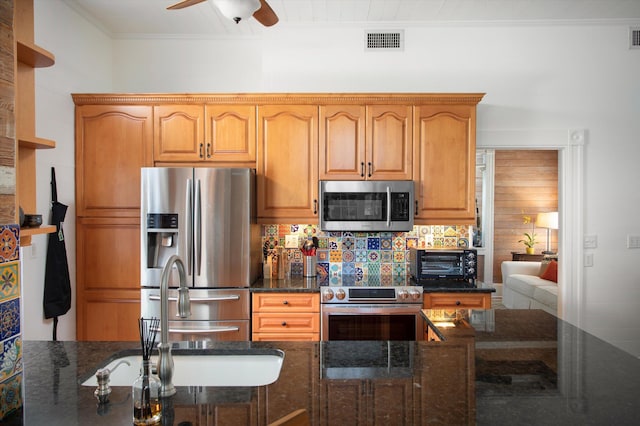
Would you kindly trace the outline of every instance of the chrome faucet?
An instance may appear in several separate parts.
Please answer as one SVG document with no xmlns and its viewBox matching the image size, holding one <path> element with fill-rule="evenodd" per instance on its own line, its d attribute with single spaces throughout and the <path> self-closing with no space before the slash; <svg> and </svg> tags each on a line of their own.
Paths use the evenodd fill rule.
<svg viewBox="0 0 640 426">
<path fill-rule="evenodd" d="M 176 389 L 172 383 L 173 369 L 174 365 L 171 353 L 171 345 L 168 340 L 169 321 L 168 320 L 168 286 L 169 278 L 174 262 L 176 265 L 179 273 L 178 306 L 178 316 L 185 319 L 191 315 L 190 309 L 189 290 L 188 291 L 184 262 L 178 255 L 172 255 L 168 260 L 162 272 L 160 288 L 161 318 L 161 340 L 158 346 L 159 356 L 157 364 L 158 375 L 161 381 L 160 396 L 170 396 L 176 393 Z"/>
</svg>

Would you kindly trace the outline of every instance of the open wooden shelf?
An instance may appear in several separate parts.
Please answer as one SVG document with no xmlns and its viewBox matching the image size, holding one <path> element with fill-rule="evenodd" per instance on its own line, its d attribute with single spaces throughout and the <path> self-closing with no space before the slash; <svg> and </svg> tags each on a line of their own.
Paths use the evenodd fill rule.
<svg viewBox="0 0 640 426">
<path fill-rule="evenodd" d="M 16 43 L 17 45 L 17 55 L 18 61 L 27 65 L 33 68 L 42 68 L 54 65 L 55 61 L 55 57 L 53 54 L 42 48 L 33 44 L 22 42 L 18 40 Z"/>
<path fill-rule="evenodd" d="M 31 237 L 34 235 L 54 233 L 56 232 L 56 225 L 42 225 L 38 227 L 24 227 L 20 229 L 20 246 L 31 246 Z"/>
<path fill-rule="evenodd" d="M 56 142 L 52 140 L 41 138 L 35 136 L 31 137 L 25 137 L 19 136 L 18 139 L 20 148 L 21 147 L 31 148 L 36 149 L 44 149 L 55 148 Z"/>
</svg>

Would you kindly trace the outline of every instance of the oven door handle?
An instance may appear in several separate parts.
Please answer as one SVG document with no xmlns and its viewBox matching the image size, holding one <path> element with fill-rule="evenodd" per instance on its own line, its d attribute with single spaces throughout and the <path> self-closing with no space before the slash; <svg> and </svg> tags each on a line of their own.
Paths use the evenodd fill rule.
<svg viewBox="0 0 640 426">
<path fill-rule="evenodd" d="M 233 301 L 241 299 L 239 295 L 229 295 L 227 296 L 205 297 L 190 297 L 190 302 L 202 302 L 223 301 Z M 159 301 L 161 296 L 153 294 L 149 296 L 149 300 Z M 179 299 L 176 297 L 168 297 L 168 301 L 176 301 Z"/>
<path fill-rule="evenodd" d="M 355 314 L 359 313 L 384 314 L 392 315 L 397 314 L 419 314 L 422 308 L 422 304 L 404 304 L 400 305 L 396 304 L 321 304 L 321 310 L 323 314 Z"/>
<path fill-rule="evenodd" d="M 196 329 L 174 328 L 169 328 L 168 332 L 178 334 L 202 334 L 213 333 L 234 332 L 239 331 L 239 327 L 233 326 L 219 326 L 221 327 L 216 327 L 205 329 Z M 157 331 L 161 331 L 159 327 L 151 330 Z"/>
</svg>

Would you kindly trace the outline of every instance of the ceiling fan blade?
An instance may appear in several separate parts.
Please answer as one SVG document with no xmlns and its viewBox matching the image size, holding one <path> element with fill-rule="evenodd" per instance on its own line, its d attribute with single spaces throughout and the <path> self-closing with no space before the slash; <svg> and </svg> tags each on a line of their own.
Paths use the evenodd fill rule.
<svg viewBox="0 0 640 426">
<path fill-rule="evenodd" d="M 167 7 L 167 10 L 175 10 L 184 8 L 195 5 L 202 2 L 207 1 L 205 0 L 184 0 L 171 6 Z"/>
<path fill-rule="evenodd" d="M 277 23 L 279 19 L 275 13 L 265 0 L 260 0 L 261 6 L 253 15 L 254 18 L 263 25 L 268 27 L 273 25 Z"/>
</svg>

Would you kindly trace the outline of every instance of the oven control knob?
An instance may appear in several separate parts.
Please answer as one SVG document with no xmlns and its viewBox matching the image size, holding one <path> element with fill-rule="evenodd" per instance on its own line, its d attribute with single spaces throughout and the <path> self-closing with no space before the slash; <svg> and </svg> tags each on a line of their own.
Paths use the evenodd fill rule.
<svg viewBox="0 0 640 426">
<path fill-rule="evenodd" d="M 333 290 L 327 288 L 322 290 L 322 297 L 323 301 L 329 301 L 334 297 L 334 293 Z"/>
<path fill-rule="evenodd" d="M 472 267 L 468 269 L 468 273 L 471 274 L 473 274 L 475 271 L 476 270 Z"/>
<path fill-rule="evenodd" d="M 408 298 L 409 296 L 409 294 L 407 290 L 405 289 L 399 289 L 397 293 L 397 296 L 398 298 L 403 300 Z"/>
<path fill-rule="evenodd" d="M 339 300 L 341 300 L 345 299 L 346 295 L 346 294 L 345 290 L 340 288 L 341 289 L 337 289 L 335 293 L 335 297 Z"/>
<path fill-rule="evenodd" d="M 410 289 L 409 292 L 409 297 L 414 300 L 416 300 L 420 298 L 420 293 L 418 290 L 414 289 Z"/>
</svg>

